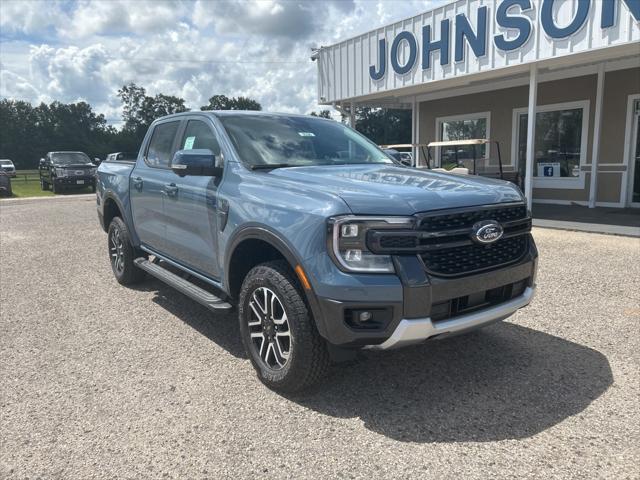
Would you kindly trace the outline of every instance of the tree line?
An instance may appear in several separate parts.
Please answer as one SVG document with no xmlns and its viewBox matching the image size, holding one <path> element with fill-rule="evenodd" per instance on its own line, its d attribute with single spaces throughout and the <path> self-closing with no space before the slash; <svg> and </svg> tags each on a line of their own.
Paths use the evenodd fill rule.
<svg viewBox="0 0 640 480">
<path fill-rule="evenodd" d="M 49 104 L 41 103 L 35 106 L 25 101 L 5 99 L 0 100 L 0 158 L 8 158 L 14 161 L 17 169 L 31 169 L 37 167 L 39 159 L 49 151 L 83 151 L 91 157 L 105 158 L 108 153 L 123 151 L 136 153 L 150 124 L 157 118 L 170 114 L 188 111 L 184 99 L 160 93 L 150 97 L 143 87 L 130 83 L 119 89 L 117 95 L 123 104 L 122 127 L 118 129 L 108 123 L 104 115 L 94 112 L 90 104 L 81 102 L 67 104 L 56 101 Z M 377 143 L 405 143 L 410 141 L 411 123 L 410 112 L 399 110 L 378 110 L 366 108 L 356 111 L 356 128 Z M 200 110 L 262 110 L 261 104 L 256 100 L 242 96 L 230 97 L 223 95 L 212 95 L 207 105 L 200 106 Z M 329 109 L 310 113 L 318 117 L 331 118 Z M 404 134 L 398 130 L 407 130 L 409 137 Z"/>
</svg>

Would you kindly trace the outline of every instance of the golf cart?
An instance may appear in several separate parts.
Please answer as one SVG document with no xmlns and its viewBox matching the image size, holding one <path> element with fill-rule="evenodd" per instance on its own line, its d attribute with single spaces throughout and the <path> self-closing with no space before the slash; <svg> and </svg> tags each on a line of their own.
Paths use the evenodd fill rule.
<svg viewBox="0 0 640 480">
<path fill-rule="evenodd" d="M 499 142 L 486 139 L 468 139 L 465 140 L 437 141 L 426 144 L 407 144 L 381 145 L 382 150 L 389 152 L 415 148 L 419 149 L 426 161 L 426 165 L 420 165 L 419 161 L 411 166 L 418 168 L 424 168 L 432 170 L 457 174 L 469 174 L 506 180 L 521 186 L 520 173 L 516 170 L 504 170 L 502 162 Z M 497 158 L 497 165 L 490 165 L 490 160 L 482 155 L 478 155 L 478 149 L 489 145 L 495 143 Z M 432 148 L 440 149 L 436 160 L 432 155 Z"/>
<path fill-rule="evenodd" d="M 437 141 L 427 144 L 427 168 L 431 168 L 431 164 L 435 163 L 431 154 L 431 148 L 435 147 L 441 149 L 438 158 L 438 167 L 450 170 L 464 168 L 474 175 L 505 180 L 520 185 L 520 173 L 516 170 L 505 170 L 502 163 L 500 145 L 497 141 L 492 142 L 488 139 L 470 139 L 466 140 Z M 478 154 L 478 148 L 482 147 L 487 148 L 491 143 L 495 144 L 497 159 L 497 165 L 491 165 L 490 159 Z"/>
</svg>

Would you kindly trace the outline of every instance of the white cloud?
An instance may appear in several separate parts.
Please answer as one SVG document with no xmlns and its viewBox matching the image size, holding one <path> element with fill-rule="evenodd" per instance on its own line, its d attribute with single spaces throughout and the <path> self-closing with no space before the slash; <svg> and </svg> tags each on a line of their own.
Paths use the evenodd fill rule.
<svg viewBox="0 0 640 480">
<path fill-rule="evenodd" d="M 103 101 L 108 94 L 108 86 L 103 80 L 101 71 L 108 57 L 103 45 L 95 44 L 84 48 L 73 46 L 56 49 L 47 45 L 32 47 L 30 55 L 30 62 L 36 79 L 40 79 L 45 81 L 44 85 L 48 94 L 53 97 L 71 101 L 82 99 L 90 101 Z"/>
<path fill-rule="evenodd" d="M 0 97 L 11 98 L 24 99 L 40 101 L 45 101 L 46 99 L 41 97 L 39 90 L 32 85 L 28 80 L 13 72 L 4 69 L 0 69 Z"/>
<path fill-rule="evenodd" d="M 85 100 L 112 121 L 119 116 L 120 105 L 116 90 L 131 81 L 147 89 L 148 94 L 163 93 L 184 98 L 190 108 L 198 109 L 214 94 L 254 97 L 267 110 L 304 113 L 321 108 L 316 104 L 316 64 L 309 61 L 310 45 L 326 45 L 367 31 L 374 27 L 427 10 L 432 1 L 372 2 L 365 0 L 300 1 L 256 0 L 242 2 L 191 0 L 129 1 L 29 2 L 2 1 L 0 3 L 3 35 L 0 91 L 1 96 L 37 101 L 54 99 L 66 102 Z"/>
<path fill-rule="evenodd" d="M 141 0 L 132 1 L 120 0 L 105 1 L 93 0 L 80 3 L 72 16 L 72 20 L 68 26 L 60 26 L 60 35 L 71 38 L 82 38 L 94 35 L 137 35 L 155 32 L 175 26 L 186 11 L 183 2 L 168 0 L 159 1 Z"/>
<path fill-rule="evenodd" d="M 35 34 L 39 37 L 46 35 L 53 26 L 69 21 L 62 9 L 62 3 L 54 0 L 44 3 L 40 1 L 20 0 L 3 0 L 0 3 L 0 24 L 3 34 L 10 33 Z"/>
</svg>

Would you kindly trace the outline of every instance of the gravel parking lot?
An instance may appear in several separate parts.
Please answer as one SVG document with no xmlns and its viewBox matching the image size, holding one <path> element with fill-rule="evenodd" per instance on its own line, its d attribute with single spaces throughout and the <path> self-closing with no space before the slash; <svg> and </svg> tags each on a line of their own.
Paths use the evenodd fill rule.
<svg viewBox="0 0 640 480">
<path fill-rule="evenodd" d="M 541 255 L 538 294 L 532 305 L 507 321 L 469 335 L 388 353 L 365 353 L 356 361 L 333 371 L 332 376 L 314 391 L 288 398 L 267 390 L 258 381 L 242 350 L 235 316 L 213 314 L 153 279 L 132 290 L 119 286 L 113 278 L 107 258 L 106 236 L 98 226 L 92 197 L 0 203 L 0 478 L 222 478 L 272 477 L 277 478 L 490 478 L 495 477 L 638 478 L 640 474 L 640 239 L 540 229 L 534 231 Z"/>
</svg>

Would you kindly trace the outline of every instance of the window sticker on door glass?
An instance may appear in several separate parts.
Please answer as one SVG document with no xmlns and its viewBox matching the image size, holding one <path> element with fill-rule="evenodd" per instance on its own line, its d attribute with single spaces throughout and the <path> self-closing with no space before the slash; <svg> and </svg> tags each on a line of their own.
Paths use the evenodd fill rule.
<svg viewBox="0 0 640 480">
<path fill-rule="evenodd" d="M 306 137 L 315 137 L 315 134 L 311 132 L 298 132 L 299 136 Z"/>
<path fill-rule="evenodd" d="M 187 150 L 193 149 L 193 147 L 195 140 L 196 137 L 194 136 L 190 136 L 185 139 L 184 148 L 182 149 Z"/>
</svg>

